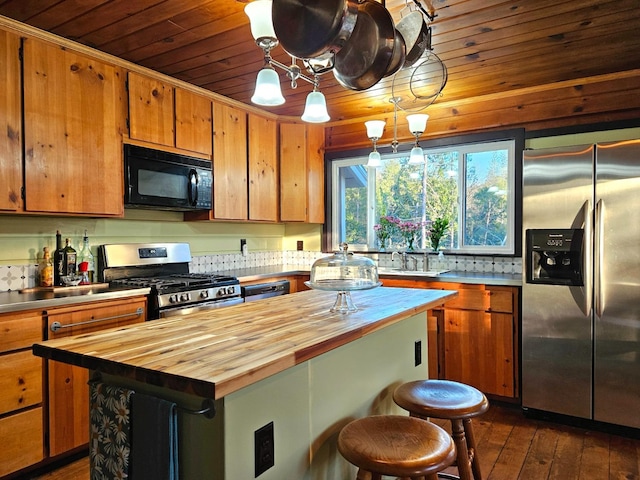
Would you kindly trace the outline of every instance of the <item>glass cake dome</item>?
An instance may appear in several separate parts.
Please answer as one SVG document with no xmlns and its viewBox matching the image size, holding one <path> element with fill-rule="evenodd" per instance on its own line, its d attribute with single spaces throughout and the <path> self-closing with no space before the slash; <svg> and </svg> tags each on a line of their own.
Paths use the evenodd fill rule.
<svg viewBox="0 0 640 480">
<path fill-rule="evenodd" d="M 310 281 L 304 283 L 311 288 L 321 290 L 338 292 L 338 296 L 331 312 L 349 313 L 358 309 L 351 300 L 350 291 L 371 289 L 380 286 L 377 267 L 374 261 L 366 257 L 354 255 L 348 252 L 348 246 L 345 242 L 339 245 L 340 250 L 333 255 L 316 260 L 311 268 Z"/>
</svg>

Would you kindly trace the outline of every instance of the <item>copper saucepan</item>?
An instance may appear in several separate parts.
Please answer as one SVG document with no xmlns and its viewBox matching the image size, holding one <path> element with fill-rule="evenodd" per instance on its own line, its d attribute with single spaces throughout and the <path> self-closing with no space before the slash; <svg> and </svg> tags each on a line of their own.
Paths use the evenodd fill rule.
<svg viewBox="0 0 640 480">
<path fill-rule="evenodd" d="M 373 86 L 384 77 L 390 66 L 393 57 L 396 33 L 392 17 L 384 6 L 374 0 L 364 0 L 358 7 L 358 15 L 356 24 L 351 36 L 342 49 L 336 54 L 335 65 L 333 71 L 335 77 L 340 84 L 346 88 L 354 90 L 365 90 Z"/>
<path fill-rule="evenodd" d="M 425 21 L 422 13 L 418 11 L 413 11 L 401 19 L 396 26 L 398 30 L 402 35 L 406 44 L 406 54 L 404 67 L 408 67 L 412 65 L 422 56 L 426 49 L 431 48 L 431 33 L 430 28 Z"/>
<path fill-rule="evenodd" d="M 281 46 L 292 56 L 303 59 L 318 57 L 330 52 L 337 53 L 342 49 L 352 34 L 356 23 L 358 11 L 358 5 L 362 0 L 273 0 L 272 9 L 273 27 Z"/>
</svg>

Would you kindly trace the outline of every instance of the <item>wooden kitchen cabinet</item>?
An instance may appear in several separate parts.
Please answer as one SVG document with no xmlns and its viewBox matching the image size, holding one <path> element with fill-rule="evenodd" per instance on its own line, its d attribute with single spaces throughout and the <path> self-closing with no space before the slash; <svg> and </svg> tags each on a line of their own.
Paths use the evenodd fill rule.
<svg viewBox="0 0 640 480">
<path fill-rule="evenodd" d="M 175 127 L 176 133 L 175 146 L 180 149 L 187 150 L 204 154 L 210 157 L 212 154 L 212 124 L 213 120 L 212 105 L 212 101 L 207 98 L 196 94 L 190 91 L 179 88 L 175 88 Z"/>
<path fill-rule="evenodd" d="M 300 123 L 280 123 L 280 203 L 281 207 L 280 216 L 281 221 L 287 222 L 324 223 L 324 127 L 320 125 L 312 125 Z"/>
<path fill-rule="evenodd" d="M 122 69 L 58 46 L 29 38 L 24 40 L 24 130 L 25 152 L 24 180 L 25 192 L 25 211 L 43 213 L 60 213 L 99 216 L 122 216 L 124 211 L 123 196 L 123 162 L 122 135 L 125 130 L 126 102 Z"/>
<path fill-rule="evenodd" d="M 248 220 L 248 200 L 247 179 L 248 175 L 247 156 L 247 115 L 244 111 L 234 107 L 216 103 L 214 107 L 214 131 L 213 136 L 214 148 L 213 173 L 214 179 L 213 218 L 231 220 Z"/>
<path fill-rule="evenodd" d="M 429 377 L 458 381 L 475 387 L 487 394 L 508 398 L 519 398 L 518 367 L 518 319 L 519 289 L 515 287 L 436 282 L 431 282 L 420 279 L 403 279 L 386 277 L 382 281 L 384 286 L 454 290 L 458 291 L 458 297 L 449 300 L 442 309 L 434 309 L 428 316 Z M 436 361 L 437 369 L 432 365 Z"/>
<path fill-rule="evenodd" d="M 22 185 L 22 130 L 21 93 L 20 89 L 21 81 L 21 68 L 19 55 L 20 45 L 20 37 L 12 33 L 0 31 L 0 63 L 4 66 L 0 72 L 0 210 L 17 211 L 22 209 L 21 189 Z"/>
<path fill-rule="evenodd" d="M 131 139 L 172 147 L 175 146 L 174 135 L 175 137 L 174 122 L 175 115 L 174 106 L 174 91 L 173 86 L 154 78 L 145 76 L 134 72 L 128 72 L 129 121 L 129 135 Z"/>
<path fill-rule="evenodd" d="M 249 220 L 277 222 L 278 218 L 279 197 L 278 192 L 279 178 L 277 132 L 277 125 L 275 120 L 252 114 L 248 114 L 248 175 L 249 181 L 248 186 Z"/>
<path fill-rule="evenodd" d="M 128 72 L 129 109 L 129 135 L 131 139 L 172 148 L 176 148 L 201 154 L 210 159 L 212 152 L 212 101 L 207 98 L 149 76 L 142 75 L 135 72 Z"/>
<path fill-rule="evenodd" d="M 27 467 L 41 461 L 45 456 L 43 413 L 43 383 L 44 363 L 42 359 L 33 355 L 31 351 L 32 344 L 43 339 L 43 323 L 41 311 L 0 314 L 0 400 L 0 438 L 5 440 L 0 451 L 0 477 Z"/>
<path fill-rule="evenodd" d="M 49 360 L 47 361 L 49 406 L 48 411 L 49 445 L 49 453 L 52 457 L 89 443 L 89 392 L 88 387 L 89 373 L 87 369 Z M 124 299 L 75 305 L 64 307 L 54 308 L 45 312 L 48 339 L 59 338 L 142 322 L 146 320 L 147 301 L 145 296 Z M 56 322 L 62 327 L 53 332 L 52 327 Z"/>
</svg>

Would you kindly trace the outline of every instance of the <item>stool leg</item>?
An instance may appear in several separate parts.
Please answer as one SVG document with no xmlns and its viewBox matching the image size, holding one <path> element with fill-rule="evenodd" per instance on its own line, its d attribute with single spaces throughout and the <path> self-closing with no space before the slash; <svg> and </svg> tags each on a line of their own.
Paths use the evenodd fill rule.
<svg viewBox="0 0 640 480">
<path fill-rule="evenodd" d="M 451 419 L 452 427 L 452 435 L 457 452 L 457 459 L 456 461 L 459 473 L 460 480 L 473 480 L 470 461 L 465 434 L 465 430 L 461 419 Z"/>
<path fill-rule="evenodd" d="M 467 442 L 471 458 L 471 467 L 473 472 L 473 476 L 474 480 L 482 480 L 482 476 L 479 462 L 477 454 L 477 451 L 475 439 L 473 431 L 472 420 L 469 418 L 463 420 L 464 429 Z"/>
<path fill-rule="evenodd" d="M 381 475 L 379 474 L 372 473 L 366 470 L 359 468 L 361 469 L 358 469 L 356 480 L 381 480 Z"/>
</svg>

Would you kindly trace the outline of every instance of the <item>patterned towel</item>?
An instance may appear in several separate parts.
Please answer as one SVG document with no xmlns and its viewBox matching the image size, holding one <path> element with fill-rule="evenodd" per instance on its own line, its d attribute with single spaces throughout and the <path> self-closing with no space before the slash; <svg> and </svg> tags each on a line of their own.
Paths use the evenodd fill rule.
<svg viewBox="0 0 640 480">
<path fill-rule="evenodd" d="M 90 394 L 90 480 L 117 480 L 129 478 L 130 470 L 129 459 L 131 444 L 131 437 L 130 433 L 131 425 L 130 417 L 132 390 L 97 382 L 89 382 Z"/>
</svg>

